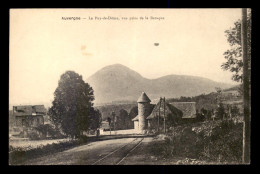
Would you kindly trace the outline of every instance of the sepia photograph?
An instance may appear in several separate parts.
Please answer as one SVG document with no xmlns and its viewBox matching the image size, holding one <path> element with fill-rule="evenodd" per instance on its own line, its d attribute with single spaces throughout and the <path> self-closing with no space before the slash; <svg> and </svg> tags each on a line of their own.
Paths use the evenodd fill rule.
<svg viewBox="0 0 260 174">
<path fill-rule="evenodd" d="M 46 165 L 242 165 L 251 163 L 250 151 L 251 119 L 251 8 L 184 8 L 180 9 L 168 8 L 163 9 L 145 8 L 141 9 L 87 8 L 52 8 L 14 8 L 9 10 L 9 142 L 9 166 Z"/>
</svg>

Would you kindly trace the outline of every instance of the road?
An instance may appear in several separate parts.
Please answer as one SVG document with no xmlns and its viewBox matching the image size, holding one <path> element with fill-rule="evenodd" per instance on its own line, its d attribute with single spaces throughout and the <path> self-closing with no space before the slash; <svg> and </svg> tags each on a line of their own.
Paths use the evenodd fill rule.
<svg viewBox="0 0 260 174">
<path fill-rule="evenodd" d="M 158 164 L 157 159 L 149 153 L 149 149 L 152 145 L 154 140 L 153 137 L 147 137 L 142 136 L 138 137 L 132 137 L 106 140 L 93 142 L 86 145 L 79 146 L 65 151 L 46 156 L 31 160 L 25 162 L 24 165 L 140 165 L 144 164 L 151 165 Z"/>
</svg>

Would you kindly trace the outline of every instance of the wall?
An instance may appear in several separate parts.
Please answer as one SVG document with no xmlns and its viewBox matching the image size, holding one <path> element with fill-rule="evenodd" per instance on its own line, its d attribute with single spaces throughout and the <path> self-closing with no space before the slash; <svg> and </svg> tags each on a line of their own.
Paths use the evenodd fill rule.
<svg viewBox="0 0 260 174">
<path fill-rule="evenodd" d="M 142 130 L 146 129 L 147 127 L 147 123 L 146 118 L 150 113 L 150 103 L 138 103 L 138 111 L 139 119 L 138 117 L 139 121 L 139 129 Z"/>
<path fill-rule="evenodd" d="M 138 125 L 139 121 L 134 121 L 134 128 L 135 130 L 139 130 L 139 123 Z"/>
</svg>

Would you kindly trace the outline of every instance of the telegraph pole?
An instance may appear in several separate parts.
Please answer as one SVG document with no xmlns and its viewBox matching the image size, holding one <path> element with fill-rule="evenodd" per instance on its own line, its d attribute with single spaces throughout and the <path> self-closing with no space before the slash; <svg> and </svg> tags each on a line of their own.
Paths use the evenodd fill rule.
<svg viewBox="0 0 260 174">
<path fill-rule="evenodd" d="M 242 17 L 241 28 L 242 32 L 241 33 L 242 45 L 243 65 L 243 87 L 244 91 L 243 94 L 244 114 L 243 136 L 243 155 L 242 159 L 243 163 L 249 164 L 250 162 L 250 123 L 249 104 L 249 88 L 248 69 L 248 64 L 247 49 L 248 45 L 247 40 L 247 10 L 248 9 L 244 8 L 242 10 Z"/>
</svg>

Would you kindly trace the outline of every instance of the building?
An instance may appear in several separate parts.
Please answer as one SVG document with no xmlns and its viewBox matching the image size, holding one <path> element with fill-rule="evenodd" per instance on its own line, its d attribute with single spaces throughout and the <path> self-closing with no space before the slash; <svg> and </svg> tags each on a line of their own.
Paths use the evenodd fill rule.
<svg viewBox="0 0 260 174">
<path fill-rule="evenodd" d="M 189 119 L 196 118 L 196 103 L 194 102 L 171 102 L 170 105 L 171 105 L 182 111 L 183 114 L 182 118 L 185 119 Z"/>
<path fill-rule="evenodd" d="M 36 127 L 40 125 L 44 124 L 44 116 L 46 116 L 47 111 L 44 105 L 25 105 L 21 106 L 13 106 L 13 115 L 15 118 L 15 123 L 16 127 L 25 127 L 27 128 L 32 127 Z"/>
<path fill-rule="evenodd" d="M 154 105 L 150 104 L 151 100 L 149 98 L 146 94 L 145 92 L 142 92 L 141 96 L 139 97 L 137 101 L 138 105 L 138 115 L 131 121 L 134 121 L 134 128 L 137 130 L 143 131 L 144 130 L 147 128 L 147 121 L 146 119 L 150 114 L 154 107 Z"/>
<path fill-rule="evenodd" d="M 195 102 L 177 102 L 169 103 L 162 99 L 156 100 L 155 99 L 152 105 L 151 101 L 144 91 L 141 95 L 137 100 L 138 106 L 138 115 L 134 118 L 131 120 L 134 121 L 134 129 L 137 130 L 141 131 L 141 132 L 147 129 L 153 128 L 157 128 L 159 123 L 159 125 L 165 124 L 164 123 L 164 118 L 167 125 L 179 122 L 190 120 L 192 120 L 196 118 L 196 109 Z"/>
<path fill-rule="evenodd" d="M 109 122 L 107 121 L 102 121 L 101 124 L 100 129 L 104 131 L 110 130 Z"/>
</svg>

